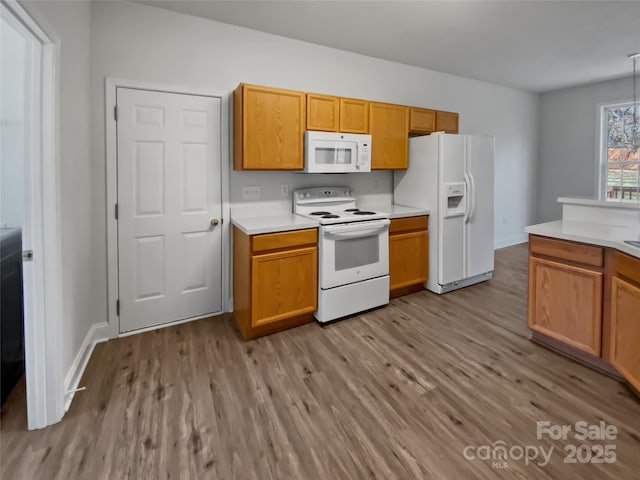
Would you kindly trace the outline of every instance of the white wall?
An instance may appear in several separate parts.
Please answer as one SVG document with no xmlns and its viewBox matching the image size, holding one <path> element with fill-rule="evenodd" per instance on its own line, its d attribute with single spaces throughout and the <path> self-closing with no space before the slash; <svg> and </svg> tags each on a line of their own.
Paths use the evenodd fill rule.
<svg viewBox="0 0 640 480">
<path fill-rule="evenodd" d="M 90 40 L 90 2 L 71 1 L 67 2 L 48 1 L 44 2 L 24 2 L 23 6 L 46 32 L 51 37 L 59 44 L 58 83 L 58 162 L 59 217 L 61 236 L 62 266 L 62 316 L 65 330 L 61 336 L 62 367 L 65 374 L 69 371 L 91 326 L 95 323 L 105 321 L 104 262 L 104 240 L 96 244 L 95 237 L 104 234 L 104 228 L 95 233 L 95 217 L 104 218 L 104 201 L 94 204 L 92 195 L 95 179 L 90 154 L 91 135 L 89 106 Z"/>
<path fill-rule="evenodd" d="M 24 193 L 25 131 L 25 87 L 27 71 L 26 61 L 28 52 L 26 39 L 2 18 L 1 22 L 0 35 L 1 60 L 0 71 L 0 202 L 0 227 L 19 227 L 23 226 L 24 206 Z"/>
<path fill-rule="evenodd" d="M 102 206 L 100 220 L 95 226 L 104 250 L 104 78 L 108 76 L 177 85 L 213 88 L 230 92 L 241 82 L 260 84 L 456 111 L 461 115 L 460 128 L 462 133 L 487 133 L 496 135 L 496 241 L 499 246 L 523 239 L 523 228 L 534 221 L 537 150 L 537 95 L 521 91 L 319 46 L 143 5 L 117 2 L 96 2 L 92 9 L 92 154 L 96 167 L 93 180 L 95 206 Z M 287 183 L 293 189 L 302 186 L 336 182 L 352 186 L 358 195 L 372 195 L 390 202 L 392 193 L 392 176 L 390 172 L 342 176 L 335 178 L 275 172 L 231 172 L 231 201 L 236 207 L 241 201 L 241 185 L 260 185 L 263 199 L 281 208 L 290 208 L 290 202 L 280 200 L 280 183 Z"/>
<path fill-rule="evenodd" d="M 538 170 L 538 178 L 539 190 L 537 206 L 538 222 L 544 222 L 561 218 L 561 209 L 557 202 L 558 196 L 598 196 L 599 130 L 600 126 L 599 105 L 605 103 L 613 103 L 632 100 L 632 79 L 630 78 L 620 79 L 544 93 L 540 97 L 539 117 L 540 127 L 540 158 Z"/>
<path fill-rule="evenodd" d="M 241 82 L 255 83 L 451 110 L 460 112 L 462 133 L 489 133 L 496 135 L 496 240 L 500 245 L 521 239 L 524 225 L 532 223 L 534 217 L 537 150 L 537 95 L 305 43 L 137 4 L 117 2 L 47 2 L 25 2 L 25 7 L 49 34 L 60 41 L 59 101 L 59 126 L 60 152 L 59 175 L 63 265 L 63 313 L 65 324 L 62 349 L 65 371 L 71 365 L 91 325 L 107 321 L 104 87 L 104 78 L 108 76 L 168 84 L 212 88 L 230 92 Z M 239 203 L 239 185 L 261 185 L 264 199 L 288 209 L 288 202 L 279 200 L 279 184 L 289 183 L 291 190 L 302 185 L 330 182 L 348 183 L 360 195 L 373 194 L 378 198 L 392 199 L 391 172 L 379 172 L 364 176 L 323 177 L 271 172 L 233 172 L 231 180 L 233 202 Z"/>
</svg>

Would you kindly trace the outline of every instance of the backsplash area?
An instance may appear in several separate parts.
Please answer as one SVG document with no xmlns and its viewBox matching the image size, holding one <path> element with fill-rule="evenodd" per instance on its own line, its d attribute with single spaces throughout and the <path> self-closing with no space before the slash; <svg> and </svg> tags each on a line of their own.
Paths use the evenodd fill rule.
<svg viewBox="0 0 640 480">
<path fill-rule="evenodd" d="M 392 203 L 393 193 L 393 174 L 389 171 L 375 171 L 368 173 L 338 174 L 308 174 L 278 171 L 232 171 L 230 177 L 230 199 L 232 215 L 242 216 L 259 214 L 274 215 L 292 211 L 292 194 L 294 190 L 301 188 L 323 186 L 347 186 L 351 188 L 357 197 L 359 205 L 383 205 Z M 260 187 L 260 198 L 256 200 L 249 200 L 243 199 L 243 187 Z M 282 195 L 282 185 L 287 185 L 288 191 L 286 196 Z"/>
</svg>

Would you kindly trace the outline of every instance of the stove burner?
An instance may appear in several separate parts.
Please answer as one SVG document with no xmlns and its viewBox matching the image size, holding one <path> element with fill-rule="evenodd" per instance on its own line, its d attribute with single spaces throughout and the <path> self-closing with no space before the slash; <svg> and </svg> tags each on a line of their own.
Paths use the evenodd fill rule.
<svg viewBox="0 0 640 480">
<path fill-rule="evenodd" d="M 328 215 L 331 213 L 327 211 L 314 211 L 316 212 L 311 212 L 310 215 Z"/>
<path fill-rule="evenodd" d="M 320 218 L 328 219 L 335 218 L 339 218 L 339 215 L 333 214 L 328 214 L 324 215 Z"/>
<path fill-rule="evenodd" d="M 345 212 L 357 212 L 360 210 L 357 208 L 349 208 L 351 209 L 346 209 Z"/>
<path fill-rule="evenodd" d="M 352 214 L 356 215 L 375 215 L 375 212 L 369 211 L 357 211 Z"/>
</svg>

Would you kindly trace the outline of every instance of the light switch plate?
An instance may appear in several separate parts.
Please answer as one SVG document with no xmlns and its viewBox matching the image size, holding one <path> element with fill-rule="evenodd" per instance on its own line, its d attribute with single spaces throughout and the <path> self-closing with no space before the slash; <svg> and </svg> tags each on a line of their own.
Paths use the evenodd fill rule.
<svg viewBox="0 0 640 480">
<path fill-rule="evenodd" d="M 260 198 L 260 187 L 258 186 L 245 186 L 243 187 L 242 196 L 243 200 L 259 200 Z"/>
</svg>

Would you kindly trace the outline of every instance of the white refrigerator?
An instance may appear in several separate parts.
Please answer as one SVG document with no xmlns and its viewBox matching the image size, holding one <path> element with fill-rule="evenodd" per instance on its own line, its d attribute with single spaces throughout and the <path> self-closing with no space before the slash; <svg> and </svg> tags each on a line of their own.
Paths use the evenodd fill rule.
<svg viewBox="0 0 640 480">
<path fill-rule="evenodd" d="M 439 294 L 474 284 L 491 278 L 494 266 L 494 137 L 488 136 L 435 133 L 428 136 L 414 137 L 409 140 L 409 169 L 394 172 L 394 204 L 429 209 L 429 272 L 425 288 Z"/>
</svg>

